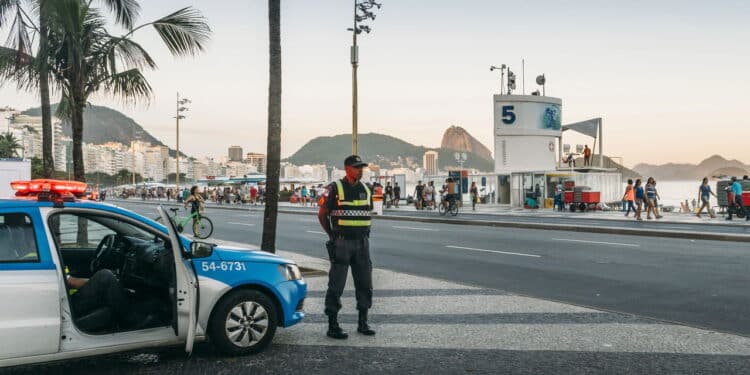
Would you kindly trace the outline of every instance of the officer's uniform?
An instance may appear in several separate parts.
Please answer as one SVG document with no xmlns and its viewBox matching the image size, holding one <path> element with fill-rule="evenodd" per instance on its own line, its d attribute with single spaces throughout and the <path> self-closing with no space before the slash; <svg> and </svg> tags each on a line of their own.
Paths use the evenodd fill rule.
<svg viewBox="0 0 750 375">
<path fill-rule="evenodd" d="M 325 314 L 329 316 L 336 316 L 341 307 L 340 299 L 346 283 L 348 269 L 351 265 L 358 310 L 366 312 L 372 305 L 372 265 L 369 252 L 369 236 L 371 223 L 372 195 L 370 188 L 360 181 L 351 186 L 346 180 L 339 180 L 327 186 L 327 196 L 324 203 L 329 212 L 329 218 L 334 236 L 334 246 L 328 249 L 331 262 L 328 287 L 325 300 Z"/>
</svg>

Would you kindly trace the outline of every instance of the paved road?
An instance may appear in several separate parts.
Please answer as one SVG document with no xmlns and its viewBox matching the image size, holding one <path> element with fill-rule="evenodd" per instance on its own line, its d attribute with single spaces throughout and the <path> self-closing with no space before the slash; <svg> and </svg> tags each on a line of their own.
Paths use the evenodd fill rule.
<svg viewBox="0 0 750 375">
<path fill-rule="evenodd" d="M 750 336 L 750 300 L 747 289 L 750 282 L 750 244 L 741 243 L 594 234 L 544 230 L 535 230 L 381 220 L 374 221 L 371 248 L 376 267 L 587 306 L 633 314 Z M 277 248 L 323 258 L 325 237 L 314 216 L 280 214 Z M 262 211 L 209 210 L 208 215 L 218 224 L 214 236 L 218 239 L 256 244 L 260 242 L 262 227 Z M 153 216 L 154 206 L 125 202 L 123 206 Z"/>
</svg>

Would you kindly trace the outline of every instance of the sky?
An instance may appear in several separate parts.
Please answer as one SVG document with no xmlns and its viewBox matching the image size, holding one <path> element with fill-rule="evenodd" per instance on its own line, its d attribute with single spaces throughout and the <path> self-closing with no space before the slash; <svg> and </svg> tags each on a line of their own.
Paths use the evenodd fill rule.
<svg viewBox="0 0 750 375">
<path fill-rule="evenodd" d="M 525 59 L 525 93 L 535 90 L 534 76 L 544 73 L 547 79 L 546 94 L 563 99 L 563 124 L 601 116 L 604 120 L 603 140 L 606 154 L 620 158 L 624 164 L 682 162 L 697 163 L 715 153 L 749 163 L 750 118 L 747 113 L 750 58 L 750 2 L 730 0 L 704 1 L 641 0 L 621 1 L 598 0 L 513 2 L 482 0 L 384 0 L 370 33 L 360 35 L 359 100 L 359 133 L 385 133 L 418 145 L 439 147 L 444 129 L 459 124 L 493 151 L 492 95 L 499 92 L 499 73 L 488 70 L 491 65 L 508 64 L 519 76 L 518 94 L 522 91 L 521 59 Z M 91 104 L 110 106 L 125 113 L 166 144 L 175 145 L 174 109 L 177 92 L 193 101 L 186 119 L 181 122 L 181 149 L 192 156 L 223 156 L 230 145 L 241 145 L 245 152 L 266 152 L 268 77 L 268 18 L 266 0 L 142 0 L 141 22 L 150 21 L 187 5 L 203 11 L 214 34 L 204 54 L 191 58 L 173 58 L 150 28 L 135 34 L 160 67 L 146 74 L 155 92 L 150 102 L 131 105 L 103 95 L 92 97 Z M 281 31 L 283 77 L 282 118 L 282 157 L 289 156 L 314 137 L 351 133 L 351 67 L 349 59 L 353 0 L 282 0 Z M 0 105 L 23 109 L 38 105 L 37 94 L 18 92 L 11 83 L 0 88 Z M 566 136 L 564 143 L 592 143 L 592 139 Z"/>
</svg>

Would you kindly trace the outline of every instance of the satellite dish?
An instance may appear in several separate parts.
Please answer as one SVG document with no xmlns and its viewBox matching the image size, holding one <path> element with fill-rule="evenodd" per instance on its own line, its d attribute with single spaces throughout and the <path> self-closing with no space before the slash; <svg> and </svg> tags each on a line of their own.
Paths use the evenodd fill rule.
<svg viewBox="0 0 750 375">
<path fill-rule="evenodd" d="M 467 152 L 466 154 L 465 152 L 461 154 L 462 161 L 463 159 L 464 161 L 467 160 Z"/>
<path fill-rule="evenodd" d="M 460 158 L 460 154 L 459 152 L 455 152 L 454 154 L 454 158 L 457 160 L 461 159 Z"/>
<path fill-rule="evenodd" d="M 545 85 L 546 81 L 544 74 L 543 74 L 536 77 L 536 83 L 539 85 Z"/>
</svg>

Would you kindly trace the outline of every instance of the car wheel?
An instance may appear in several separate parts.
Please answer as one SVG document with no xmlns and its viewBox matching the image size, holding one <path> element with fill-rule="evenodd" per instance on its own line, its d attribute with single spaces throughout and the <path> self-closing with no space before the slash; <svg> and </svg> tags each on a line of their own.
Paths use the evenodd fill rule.
<svg viewBox="0 0 750 375">
<path fill-rule="evenodd" d="M 208 334 L 212 342 L 221 352 L 231 355 L 244 355 L 260 352 L 268 346 L 273 338 L 277 325 L 277 312 L 274 304 L 264 293 L 254 290 L 238 290 L 223 298 L 214 309 L 209 322 Z"/>
</svg>

